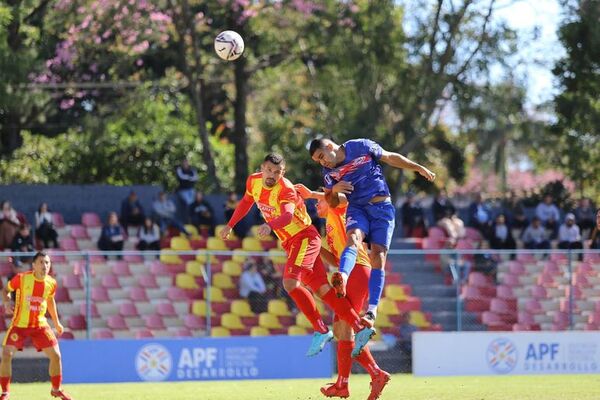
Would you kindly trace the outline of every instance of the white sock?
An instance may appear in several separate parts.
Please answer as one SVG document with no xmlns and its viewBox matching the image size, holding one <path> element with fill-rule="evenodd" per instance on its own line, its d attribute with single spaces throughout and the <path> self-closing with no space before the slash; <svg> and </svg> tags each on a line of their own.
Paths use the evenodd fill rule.
<svg viewBox="0 0 600 400">
<path fill-rule="evenodd" d="M 377 315 L 377 310 L 378 306 L 377 305 L 373 305 L 369 304 L 368 306 L 368 310 L 367 311 L 372 313 L 375 318 Z"/>
<path fill-rule="evenodd" d="M 346 282 L 348 281 L 348 274 L 347 274 L 344 272 L 340 272 L 341 275 L 345 283 Z"/>
</svg>

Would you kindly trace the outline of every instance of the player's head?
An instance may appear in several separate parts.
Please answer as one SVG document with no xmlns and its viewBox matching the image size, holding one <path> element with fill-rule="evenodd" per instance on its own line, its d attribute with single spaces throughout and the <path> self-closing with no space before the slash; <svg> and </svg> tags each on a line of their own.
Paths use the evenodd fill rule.
<svg viewBox="0 0 600 400">
<path fill-rule="evenodd" d="M 264 159 L 263 163 L 261 165 L 262 178 L 263 184 L 267 187 L 271 187 L 275 186 L 280 179 L 284 176 L 285 170 L 285 159 L 280 154 L 274 153 L 269 153 Z"/>
<path fill-rule="evenodd" d="M 35 253 L 32 263 L 33 270 L 35 275 L 39 277 L 44 277 L 48 274 L 50 270 L 51 264 L 50 256 L 46 253 L 42 251 Z"/>
<path fill-rule="evenodd" d="M 328 168 L 334 168 L 338 163 L 338 152 L 340 148 L 336 143 L 329 139 L 323 138 L 315 139 L 310 143 L 309 150 L 310 155 L 313 160 L 318 163 L 322 166 Z"/>
</svg>

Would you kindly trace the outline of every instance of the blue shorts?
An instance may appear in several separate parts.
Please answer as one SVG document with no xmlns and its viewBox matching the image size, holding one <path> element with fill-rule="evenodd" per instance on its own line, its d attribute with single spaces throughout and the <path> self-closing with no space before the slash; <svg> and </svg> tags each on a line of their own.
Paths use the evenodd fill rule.
<svg viewBox="0 0 600 400">
<path fill-rule="evenodd" d="M 349 204 L 346 215 L 346 231 L 358 228 L 368 237 L 370 243 L 383 246 L 387 249 L 390 248 L 391 241 L 395 226 L 395 209 L 390 200 L 374 203 L 376 204 L 357 205 Z"/>
</svg>

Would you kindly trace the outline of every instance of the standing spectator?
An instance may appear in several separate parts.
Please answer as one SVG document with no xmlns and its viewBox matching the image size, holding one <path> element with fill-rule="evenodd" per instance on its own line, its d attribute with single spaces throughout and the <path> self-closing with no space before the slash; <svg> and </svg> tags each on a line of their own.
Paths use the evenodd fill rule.
<svg viewBox="0 0 600 400">
<path fill-rule="evenodd" d="M 143 224 L 140 228 L 138 232 L 138 240 L 137 249 L 141 251 L 150 250 L 160 250 L 160 231 L 159 227 L 155 224 L 151 218 L 146 217 Z"/>
<path fill-rule="evenodd" d="M 512 250 L 516 249 L 516 243 L 513 237 L 510 229 L 506 223 L 506 219 L 504 214 L 499 214 L 496 218 L 493 225 L 491 229 L 490 242 L 490 247 L 493 249 L 507 249 Z"/>
<path fill-rule="evenodd" d="M 402 220 L 404 237 L 425 237 L 427 233 L 426 232 L 425 222 L 423 209 L 416 199 L 414 193 L 408 192 L 406 200 L 400 209 Z"/>
<path fill-rule="evenodd" d="M 477 193 L 474 198 L 473 202 L 469 205 L 469 226 L 470 226 L 480 231 L 484 238 L 490 238 L 490 230 L 492 223 L 492 218 L 491 211 L 485 203 L 481 194 Z"/>
<path fill-rule="evenodd" d="M 176 168 L 176 175 L 179 185 L 176 191 L 179 197 L 185 205 L 187 208 L 194 202 L 195 192 L 194 187 L 198 179 L 198 175 L 196 169 L 190 166 L 188 159 L 183 159 L 182 164 Z"/>
<path fill-rule="evenodd" d="M 550 238 L 552 239 L 556 237 L 558 226 L 558 222 L 560 219 L 560 212 L 557 206 L 553 202 L 552 196 L 548 194 L 544 196 L 543 202 L 540 202 L 537 206 L 535 211 L 535 215 L 539 218 L 543 226 L 552 232 Z"/>
<path fill-rule="evenodd" d="M 6 248 L 10 248 L 13 242 L 15 236 L 21 224 L 18 218 L 17 212 L 13 209 L 9 201 L 4 201 L 1 203 L 0 216 L 0 249 Z"/>
<path fill-rule="evenodd" d="M 526 249 L 550 249 L 550 242 L 548 241 L 546 229 L 542 227 L 540 219 L 538 217 L 534 217 L 530 225 L 524 230 L 522 237 L 523 242 Z"/>
<path fill-rule="evenodd" d="M 452 215 L 456 215 L 456 209 L 453 204 L 447 196 L 445 189 L 441 189 L 437 195 L 432 205 L 432 212 L 436 223 L 442 219 Z"/>
<path fill-rule="evenodd" d="M 49 211 L 47 203 L 41 203 L 38 210 L 35 214 L 35 228 L 36 226 L 35 234 L 36 238 L 42 241 L 45 248 L 49 248 L 51 241 L 54 248 L 58 248 L 58 236 L 57 232 L 54 228 L 52 215 Z"/>
<path fill-rule="evenodd" d="M 245 268 L 240 277 L 239 288 L 241 297 L 248 299 L 252 311 L 257 314 L 267 311 L 266 285 L 261 275 L 258 271 L 255 261 L 252 260 L 245 265 Z"/>
<path fill-rule="evenodd" d="M 579 226 L 582 232 L 589 231 L 593 230 L 595 225 L 595 212 L 594 208 L 591 203 L 590 199 L 586 198 L 580 199 L 578 207 L 574 211 L 575 216 L 577 225 Z"/>
<path fill-rule="evenodd" d="M 168 227 L 172 226 L 182 232 L 187 236 L 190 237 L 190 235 L 187 231 L 182 223 L 176 218 L 176 207 L 173 201 L 167 198 L 166 193 L 161 191 L 158 195 L 157 200 L 153 204 L 153 211 L 160 228 L 162 234 L 164 235 Z"/>
<path fill-rule="evenodd" d="M 124 233 L 123 228 L 119 225 L 117 213 L 115 212 L 110 212 L 108 218 L 107 224 L 102 227 L 101 233 L 100 237 L 98 241 L 98 246 L 99 250 L 106 251 L 122 251 L 124 243 Z M 119 260 L 122 257 L 118 256 Z"/>
<path fill-rule="evenodd" d="M 224 208 L 225 220 L 228 221 L 230 220 L 233 214 L 239 203 L 238 195 L 234 192 L 232 191 L 228 193 L 226 203 L 225 201 Z"/>
<path fill-rule="evenodd" d="M 121 208 L 120 223 L 126 232 L 129 226 L 129 225 L 136 226 L 140 226 L 143 224 L 145 216 L 143 207 L 137 196 L 136 192 L 132 190 L 129 194 L 127 198 L 122 201 Z"/>
<path fill-rule="evenodd" d="M 579 226 L 575 222 L 575 215 L 569 212 L 565 217 L 565 221 L 560 227 L 558 237 L 559 242 L 558 247 L 562 249 L 582 249 L 583 245 Z"/>
<path fill-rule="evenodd" d="M 214 237 L 216 224 L 215 221 L 214 212 L 212 206 L 205 200 L 202 191 L 197 191 L 195 197 L 195 201 L 191 204 L 190 209 L 191 223 L 197 227 L 200 232 L 200 226 L 205 226 L 209 228 L 209 235 Z"/>
<path fill-rule="evenodd" d="M 466 235 L 466 231 L 464 226 L 464 222 L 456 215 L 452 211 L 449 207 L 446 211 L 446 216 L 437 221 L 437 226 L 442 228 L 448 237 L 448 246 L 452 248 L 456 246 L 458 240 L 464 238 Z"/>
<path fill-rule="evenodd" d="M 34 250 L 33 239 L 30 232 L 30 227 L 24 223 L 20 227 L 16 235 L 14 236 L 12 245 L 11 246 L 11 250 L 17 252 L 33 252 Z M 31 256 L 16 256 L 13 260 L 16 267 L 20 267 L 22 263 L 27 263 L 31 262 Z"/>
</svg>

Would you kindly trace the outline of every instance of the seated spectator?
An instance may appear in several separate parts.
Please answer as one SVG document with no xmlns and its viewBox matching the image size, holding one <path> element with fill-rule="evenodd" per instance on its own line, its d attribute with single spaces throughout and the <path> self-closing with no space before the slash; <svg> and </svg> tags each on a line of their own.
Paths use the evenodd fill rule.
<svg viewBox="0 0 600 400">
<path fill-rule="evenodd" d="M 510 196 L 505 197 L 503 201 L 502 208 L 507 220 L 508 225 L 510 225 L 512 229 L 517 229 L 522 233 L 524 229 L 526 229 L 529 224 L 528 218 L 526 217 L 524 208 L 522 200 L 517 198 L 514 192 L 512 190 L 509 195 Z"/>
<path fill-rule="evenodd" d="M 102 227 L 101 234 L 98 243 L 99 250 L 106 251 L 122 251 L 125 238 L 123 228 L 119 225 L 117 213 L 115 212 L 110 212 L 108 218 L 107 224 Z M 119 260 L 122 257 L 118 256 Z"/>
<path fill-rule="evenodd" d="M 11 246 L 11 250 L 17 252 L 34 252 L 33 238 L 32 238 L 29 225 L 24 224 L 20 226 L 20 227 L 16 235 L 14 236 L 12 245 Z M 24 263 L 30 263 L 32 259 L 33 254 L 30 256 L 15 256 L 13 260 L 14 266 L 20 267 Z"/>
<path fill-rule="evenodd" d="M 432 205 L 432 211 L 436 223 L 440 220 L 444 218 L 448 217 L 448 215 L 456 215 L 456 209 L 453 204 L 447 196 L 446 190 L 442 189 L 437 195 Z"/>
<path fill-rule="evenodd" d="M 583 245 L 579 226 L 575 222 L 575 217 L 573 213 L 568 213 L 565 217 L 565 221 L 560 227 L 558 237 L 559 242 L 558 247 L 562 249 L 582 249 Z"/>
<path fill-rule="evenodd" d="M 239 203 L 238 195 L 234 192 L 232 191 L 228 193 L 227 199 L 224 205 L 224 209 L 225 219 L 228 222 L 233 214 Z"/>
<path fill-rule="evenodd" d="M 400 348 L 405 354 L 410 355 L 412 354 L 412 337 L 413 333 L 419 331 L 418 327 L 410 323 L 410 314 L 407 312 L 402 314 L 402 317 L 399 328 L 399 340 L 398 344 Z"/>
<path fill-rule="evenodd" d="M 201 191 L 196 192 L 195 201 L 191 204 L 190 209 L 190 216 L 192 224 L 196 226 L 200 230 L 200 226 L 207 226 L 209 229 L 209 235 L 214 237 L 216 223 L 212 206 L 205 200 Z"/>
<path fill-rule="evenodd" d="M 137 249 L 141 251 L 150 250 L 160 250 L 160 230 L 158 226 L 153 222 L 151 218 L 146 217 L 143 225 L 139 228 L 138 235 L 139 240 L 137 245 Z"/>
<path fill-rule="evenodd" d="M 58 240 L 58 236 L 57 232 L 54 228 L 52 215 L 49 211 L 47 203 L 42 203 L 35 214 L 35 228 L 36 226 L 35 234 L 36 238 L 42 241 L 44 248 L 49 248 L 52 242 L 52 247 L 57 248 L 59 247 Z"/>
<path fill-rule="evenodd" d="M 425 237 L 427 234 L 425 225 L 425 221 L 423 209 L 416 199 L 414 193 L 409 192 L 405 202 L 401 208 L 401 213 L 404 237 Z"/>
<path fill-rule="evenodd" d="M 591 235 L 590 240 L 590 246 L 588 246 L 592 249 L 600 249 L 600 209 L 599 209 L 596 214 L 596 225 Z"/>
<path fill-rule="evenodd" d="M 485 203 L 481 194 L 477 193 L 474 198 L 474 201 L 470 204 L 469 209 L 469 226 L 470 226 L 480 231 L 484 238 L 489 238 L 491 233 L 492 217 L 491 211 Z"/>
<path fill-rule="evenodd" d="M 132 190 L 128 196 L 122 201 L 121 208 L 120 223 L 126 232 L 129 226 L 141 226 L 144 222 L 145 215 L 143 207 L 137 196 L 136 192 Z"/>
<path fill-rule="evenodd" d="M 11 247 L 15 236 L 21 224 L 18 218 L 17 212 L 13 209 L 9 201 L 4 201 L 1 203 L 0 216 L 0 249 L 7 248 Z"/>
<path fill-rule="evenodd" d="M 542 227 L 540 219 L 538 217 L 534 217 L 530 225 L 524 230 L 522 237 L 523 242 L 526 249 L 550 249 L 550 244 L 547 233 L 545 228 Z"/>
<path fill-rule="evenodd" d="M 464 222 L 453 212 L 451 208 L 446 208 L 446 216 L 442 218 L 437 222 L 437 226 L 443 229 L 448 237 L 448 243 L 449 247 L 454 247 L 459 239 L 466 237 L 466 232 Z"/>
<path fill-rule="evenodd" d="M 173 201 L 167 198 L 166 192 L 161 192 L 158 195 L 158 199 L 153 204 L 153 213 L 163 235 L 164 235 L 168 227 L 173 227 L 184 233 L 187 237 L 191 236 L 187 231 L 182 223 L 176 218 L 176 207 Z"/>
<path fill-rule="evenodd" d="M 176 193 L 185 205 L 188 208 L 194 201 L 195 195 L 195 191 L 194 187 L 199 178 L 196 169 L 190 166 L 188 159 L 184 159 L 181 165 L 176 168 L 176 176 L 179 183 Z"/>
<path fill-rule="evenodd" d="M 267 311 L 268 305 L 268 300 L 266 294 L 266 285 L 261 275 L 258 271 L 256 262 L 252 260 L 246 264 L 243 272 L 240 277 L 239 285 L 240 297 L 248 299 L 252 311 L 257 314 Z"/>
<path fill-rule="evenodd" d="M 580 227 L 582 233 L 587 232 L 591 233 L 595 226 L 595 212 L 594 208 L 591 203 L 590 199 L 586 198 L 580 199 L 578 207 L 574 211 L 574 213 L 577 225 Z"/>
<path fill-rule="evenodd" d="M 535 215 L 539 218 L 543 226 L 551 232 L 550 238 L 553 239 L 556 237 L 558 226 L 558 222 L 560 219 L 560 212 L 557 206 L 553 203 L 553 199 L 551 195 L 545 195 L 543 201 L 538 204 L 535 211 Z"/>
<path fill-rule="evenodd" d="M 490 247 L 493 249 L 503 249 L 512 250 L 516 249 L 516 243 L 512 235 L 511 230 L 506 223 L 506 219 L 504 214 L 499 214 L 496 218 L 493 225 L 492 225 L 490 237 Z"/>
</svg>

